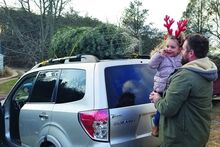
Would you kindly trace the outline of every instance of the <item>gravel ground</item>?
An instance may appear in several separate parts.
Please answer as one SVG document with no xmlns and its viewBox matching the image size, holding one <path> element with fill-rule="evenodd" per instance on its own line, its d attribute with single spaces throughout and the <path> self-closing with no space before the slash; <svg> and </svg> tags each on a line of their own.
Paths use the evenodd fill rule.
<svg viewBox="0 0 220 147">
<path fill-rule="evenodd" d="M 209 140 L 206 146 L 207 147 L 220 147 L 220 100 L 216 101 L 214 101 L 213 104 L 212 122 L 211 126 L 211 130 Z"/>
</svg>

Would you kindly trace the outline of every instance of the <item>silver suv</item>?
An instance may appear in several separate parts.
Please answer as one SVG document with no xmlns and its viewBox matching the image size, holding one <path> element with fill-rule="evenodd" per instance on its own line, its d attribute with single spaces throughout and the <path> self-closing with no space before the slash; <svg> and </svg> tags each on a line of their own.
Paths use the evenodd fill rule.
<svg viewBox="0 0 220 147">
<path fill-rule="evenodd" d="M 110 60 L 99 60 L 95 57 L 91 55 L 83 55 L 81 56 L 75 56 L 51 60 L 38 64 L 20 78 L 8 95 L 4 103 L 1 111 L 3 116 L 2 125 L 4 133 L 4 139 L 9 146 L 42 147 L 83 147 L 87 146 L 96 147 L 125 147 L 134 146 L 138 147 L 155 146 L 159 145 L 158 138 L 151 136 L 152 116 L 155 112 L 155 108 L 148 98 L 149 93 L 152 91 L 154 70 L 150 69 L 147 63 L 148 59 L 132 59 Z"/>
</svg>

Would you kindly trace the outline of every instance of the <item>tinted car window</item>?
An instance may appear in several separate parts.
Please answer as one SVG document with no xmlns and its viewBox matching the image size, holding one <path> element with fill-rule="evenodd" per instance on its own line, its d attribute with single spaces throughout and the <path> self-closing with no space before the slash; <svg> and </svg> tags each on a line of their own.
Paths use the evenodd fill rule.
<svg viewBox="0 0 220 147">
<path fill-rule="evenodd" d="M 139 64 L 141 65 L 131 65 L 119 66 L 109 67 L 105 69 L 105 75 L 107 95 L 108 100 L 109 108 L 123 107 L 126 106 L 137 105 L 147 103 L 151 102 L 150 101 L 148 97 L 148 96 L 153 89 L 153 77 L 155 73 L 154 69 L 153 71 L 148 65 Z"/>
<path fill-rule="evenodd" d="M 24 79 L 18 88 L 15 92 L 14 97 L 14 101 L 16 101 L 16 102 L 20 107 L 20 108 L 24 105 L 28 98 L 31 92 L 35 78 L 36 78 L 36 73 L 31 75 L 30 75 L 25 78 Z"/>
<path fill-rule="evenodd" d="M 50 102 L 53 94 L 54 92 L 55 85 L 58 78 L 59 71 L 47 71 L 45 72 L 40 72 L 37 78 L 30 98 L 30 102 Z"/>
<path fill-rule="evenodd" d="M 61 75 L 59 81 L 58 91 L 57 98 L 57 103 L 70 102 L 79 100 L 83 98 L 85 93 L 86 79 L 86 74 L 85 70 L 63 70 L 61 73 Z"/>
</svg>

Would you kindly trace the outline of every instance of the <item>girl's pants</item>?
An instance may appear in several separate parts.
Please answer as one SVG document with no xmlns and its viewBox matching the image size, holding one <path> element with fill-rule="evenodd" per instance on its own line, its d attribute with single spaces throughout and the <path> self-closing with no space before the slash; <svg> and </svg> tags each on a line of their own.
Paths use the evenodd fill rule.
<svg viewBox="0 0 220 147">
<path fill-rule="evenodd" d="M 159 127 L 159 121 L 160 115 L 159 111 L 156 111 L 156 114 L 154 115 L 153 122 L 156 127 Z"/>
</svg>

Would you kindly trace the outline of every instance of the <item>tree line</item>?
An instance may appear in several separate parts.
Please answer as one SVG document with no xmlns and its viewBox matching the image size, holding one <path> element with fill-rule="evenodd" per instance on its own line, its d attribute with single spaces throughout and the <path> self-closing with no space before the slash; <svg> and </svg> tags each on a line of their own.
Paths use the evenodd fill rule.
<svg viewBox="0 0 220 147">
<path fill-rule="evenodd" d="M 34 7 L 30 0 L 18 0 L 19 7 L 15 8 L 9 7 L 6 1 L 4 0 L 4 4 L 0 8 L 0 48 L 5 57 L 6 64 L 13 66 L 24 66 L 29 67 L 33 66 L 36 62 L 40 62 L 49 58 L 53 58 L 81 54 L 93 54 L 101 58 L 114 58 L 133 55 L 149 55 L 152 49 L 156 47 L 163 39 L 164 32 L 160 32 L 158 29 L 154 28 L 152 24 L 145 24 L 148 14 L 148 10 L 144 8 L 140 0 L 135 0 L 130 3 L 129 7 L 125 9 L 119 26 L 102 22 L 94 18 L 87 16 L 82 17 L 72 8 L 66 13 L 64 8 L 71 0 L 49 0 L 39 1 L 35 0 L 35 10 L 31 7 Z M 187 33 L 195 32 L 203 34 L 210 38 L 212 45 L 210 57 L 217 63 L 219 63 L 218 53 L 220 40 L 219 35 L 220 15 L 219 0 L 190 0 L 186 10 L 183 14 L 183 18 L 187 18 L 189 21 Z"/>
</svg>

